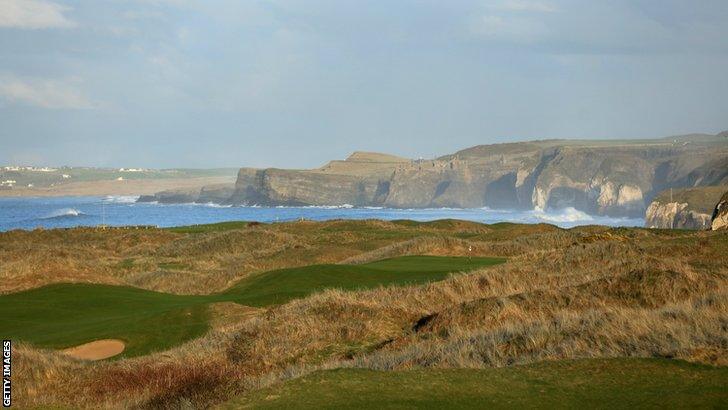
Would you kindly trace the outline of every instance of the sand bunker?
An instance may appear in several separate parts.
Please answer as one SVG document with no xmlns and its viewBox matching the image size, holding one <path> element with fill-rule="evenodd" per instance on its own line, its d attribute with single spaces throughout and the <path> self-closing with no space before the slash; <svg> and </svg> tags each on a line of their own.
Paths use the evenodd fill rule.
<svg viewBox="0 0 728 410">
<path fill-rule="evenodd" d="M 123 341 L 116 339 L 102 339 L 77 346 L 65 349 L 62 352 L 67 355 L 77 359 L 88 360 L 100 360 L 115 356 L 123 352 L 125 348 L 125 345 Z"/>
</svg>

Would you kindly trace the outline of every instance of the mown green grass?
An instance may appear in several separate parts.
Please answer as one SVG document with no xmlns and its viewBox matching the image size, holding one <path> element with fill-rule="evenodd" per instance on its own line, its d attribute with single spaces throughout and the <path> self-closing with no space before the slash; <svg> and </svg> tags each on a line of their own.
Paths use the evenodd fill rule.
<svg viewBox="0 0 728 410">
<path fill-rule="evenodd" d="M 250 225 L 250 222 L 244 221 L 231 221 L 227 222 L 224 222 L 208 224 L 193 225 L 164 228 L 165 230 L 177 233 L 193 234 L 215 232 L 228 230 L 241 229 Z"/>
<path fill-rule="evenodd" d="M 208 312 L 205 304 L 209 302 L 208 297 L 174 295 L 121 286 L 82 284 L 56 284 L 0 297 L 0 311 L 4 312 L 0 320 L 3 336 L 14 340 L 30 342 L 40 347 L 64 348 L 99 339 L 112 338 L 125 340 L 126 346 L 123 356 L 133 356 L 157 350 L 163 350 L 202 334 L 208 329 Z"/>
<path fill-rule="evenodd" d="M 419 284 L 444 279 L 450 272 L 471 270 L 504 262 L 504 258 L 482 258 L 419 256 L 404 256 L 358 265 L 313 265 L 296 268 L 274 270 L 238 283 L 225 292 L 232 300 L 241 304 L 258 307 L 284 303 L 295 298 L 299 298 L 326 288 L 337 288 L 347 290 L 392 285 Z"/>
<path fill-rule="evenodd" d="M 209 224 L 193 225 L 175 226 L 168 228 L 163 228 L 164 230 L 179 233 L 205 233 L 212 232 L 229 231 L 235 229 L 242 229 L 248 227 L 251 223 L 247 221 L 229 221 L 227 222 L 220 222 Z"/>
<path fill-rule="evenodd" d="M 439 409 L 478 408 L 724 408 L 728 405 L 728 368 L 706 366 L 664 359 L 591 359 L 539 363 L 533 365 L 502 368 L 478 369 L 429 369 L 385 372 L 355 369 L 323 371 L 235 399 L 225 404 L 222 408 L 275 408 L 322 409 L 347 408 L 370 409 L 407 408 Z"/>
<path fill-rule="evenodd" d="M 64 348 L 99 339 L 114 338 L 124 340 L 127 348 L 121 356 L 135 356 L 167 349 L 203 334 L 209 329 L 209 314 L 207 305 L 214 302 L 231 301 L 250 306 L 267 306 L 278 304 L 328 288 L 352 289 L 433 281 L 442 279 L 450 272 L 463 271 L 504 262 L 503 258 L 487 258 L 408 256 L 359 265 L 317 265 L 266 272 L 240 282 L 223 293 L 208 295 L 174 295 L 128 287 L 92 284 L 56 284 L 22 292 L 0 296 L 0 328 L 4 337 L 48 348 Z"/>
</svg>

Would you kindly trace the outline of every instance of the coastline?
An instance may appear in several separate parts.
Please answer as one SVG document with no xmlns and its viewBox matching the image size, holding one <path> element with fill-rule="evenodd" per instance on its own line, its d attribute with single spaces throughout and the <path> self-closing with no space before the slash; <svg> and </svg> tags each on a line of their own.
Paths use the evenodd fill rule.
<svg viewBox="0 0 728 410">
<path fill-rule="evenodd" d="M 129 179 L 125 180 L 105 180 L 70 182 L 47 188 L 29 188 L 21 187 L 10 190 L 0 190 L 0 198 L 8 197 L 13 198 L 49 197 L 82 196 L 127 195 L 151 195 L 160 191 L 172 189 L 199 189 L 207 185 L 226 183 L 235 183 L 236 176 L 216 176 L 214 177 L 180 178 Z"/>
</svg>

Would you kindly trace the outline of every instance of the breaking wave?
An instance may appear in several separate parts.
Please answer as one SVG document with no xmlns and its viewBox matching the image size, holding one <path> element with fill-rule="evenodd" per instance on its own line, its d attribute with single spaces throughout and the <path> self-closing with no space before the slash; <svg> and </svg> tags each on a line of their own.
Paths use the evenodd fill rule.
<svg viewBox="0 0 728 410">
<path fill-rule="evenodd" d="M 136 202 L 139 198 L 139 196 L 114 196 L 110 195 L 103 198 L 104 203 L 105 202 L 112 203 L 120 203 L 124 204 L 129 203 L 136 203 Z"/>
<path fill-rule="evenodd" d="M 85 216 L 88 215 L 74 208 L 62 208 L 64 209 L 59 209 L 52 212 L 45 216 L 37 218 L 41 220 L 56 219 L 67 219 Z"/>
<path fill-rule="evenodd" d="M 593 221 L 594 219 L 592 216 L 584 212 L 578 210 L 572 207 L 568 207 L 562 209 L 545 211 L 541 209 L 537 208 L 531 211 L 534 216 L 539 219 L 544 221 L 558 223 L 565 223 L 576 222 Z"/>
</svg>

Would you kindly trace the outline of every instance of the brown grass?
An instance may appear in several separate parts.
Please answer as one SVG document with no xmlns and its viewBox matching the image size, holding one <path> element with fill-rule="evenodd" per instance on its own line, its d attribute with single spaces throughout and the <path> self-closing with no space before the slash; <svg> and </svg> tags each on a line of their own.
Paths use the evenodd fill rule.
<svg viewBox="0 0 728 410">
<path fill-rule="evenodd" d="M 179 251 L 211 256 L 215 274 L 224 273 L 226 264 L 251 258 L 247 269 L 261 269 L 282 264 L 287 253 L 295 265 L 314 261 L 359 262 L 408 253 L 457 254 L 472 243 L 481 255 L 510 255 L 508 263 L 422 286 L 395 287 L 353 292 L 329 290 L 264 311 L 250 313 L 219 305 L 223 325 L 203 337 L 169 351 L 143 357 L 93 364 L 82 363 L 26 346 L 19 348 L 17 404 L 29 405 L 60 404 L 83 407 L 205 407 L 235 395 L 319 369 L 342 367 L 393 369 L 417 367 L 469 367 L 506 366 L 540 361 L 590 357 L 672 357 L 725 366 L 728 350 L 728 234 L 588 227 L 569 230 L 522 226 L 491 229 L 429 225 L 405 226 L 396 223 L 340 221 L 336 222 L 269 225 L 199 237 L 153 232 L 135 247 L 139 259 L 167 258 L 190 264 L 189 275 L 214 276 L 197 270 L 197 262 Z M 57 247 L 61 237 L 82 233 L 66 231 L 62 233 L 28 233 L 29 240 L 45 243 L 33 235 L 44 236 Z M 98 251 L 115 262 L 131 254 L 127 251 Z M 245 269 L 224 276 L 225 280 L 247 274 Z M 123 282 L 129 276 L 108 276 Z M 16 270 L 24 259 L 15 257 Z M 254 254 L 266 260 L 256 263 Z"/>
</svg>

